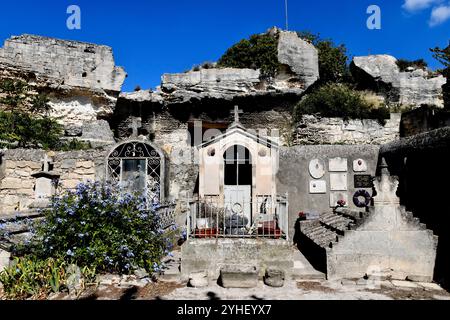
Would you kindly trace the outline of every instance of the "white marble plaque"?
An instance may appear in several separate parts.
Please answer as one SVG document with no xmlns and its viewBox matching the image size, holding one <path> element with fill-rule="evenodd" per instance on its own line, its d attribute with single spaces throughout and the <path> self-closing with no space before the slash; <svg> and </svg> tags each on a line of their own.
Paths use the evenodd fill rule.
<svg viewBox="0 0 450 320">
<path fill-rule="evenodd" d="M 319 159 L 312 159 L 314 160 L 310 161 L 309 167 L 309 171 L 311 176 L 316 179 L 321 179 L 325 174 L 325 165 L 323 161 Z"/>
<path fill-rule="evenodd" d="M 314 181 L 310 181 L 310 193 L 313 194 L 325 194 L 327 191 L 326 185 L 326 181 L 322 180 L 312 180 Z"/>
<path fill-rule="evenodd" d="M 329 159 L 329 171 L 332 172 L 347 172 L 348 170 L 348 166 L 347 159 L 338 157 L 339 158 L 335 158 Z"/>
<path fill-rule="evenodd" d="M 344 192 L 334 192 L 330 193 L 330 207 L 336 207 L 338 202 L 338 201 L 343 200 L 345 201 L 345 207 L 348 207 L 349 202 L 349 198 L 348 193 Z"/>
<path fill-rule="evenodd" d="M 367 162 L 365 160 L 361 159 L 358 159 L 353 162 L 353 168 L 354 172 L 366 172 L 367 170 Z"/>
<path fill-rule="evenodd" d="M 333 191 L 347 191 L 348 189 L 347 173 L 331 173 L 330 176 L 330 190 Z"/>
<path fill-rule="evenodd" d="M 35 195 L 36 199 L 49 198 L 53 195 L 53 187 L 52 180 L 45 177 L 40 177 L 36 179 L 35 191 Z"/>
</svg>

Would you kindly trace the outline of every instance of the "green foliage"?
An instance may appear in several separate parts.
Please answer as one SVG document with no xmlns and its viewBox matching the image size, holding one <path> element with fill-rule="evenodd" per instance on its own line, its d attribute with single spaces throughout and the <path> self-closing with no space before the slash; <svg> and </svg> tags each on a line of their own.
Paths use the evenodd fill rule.
<svg viewBox="0 0 450 320">
<path fill-rule="evenodd" d="M 94 268 L 100 272 L 110 272 L 129 273 L 138 268 L 143 268 L 150 272 L 159 271 L 162 257 L 168 252 L 169 244 L 160 227 L 160 220 L 153 210 L 146 210 L 145 198 L 123 192 L 117 192 L 108 185 L 102 185 L 98 183 L 79 184 L 74 192 L 69 191 L 61 197 L 52 199 L 51 208 L 45 211 L 45 218 L 41 224 L 36 227 L 36 234 L 28 247 L 22 248 L 21 252 L 26 252 L 42 260 L 51 257 L 56 257 L 77 266 Z"/>
<path fill-rule="evenodd" d="M 48 115 L 52 109 L 49 104 L 50 101 L 47 95 L 41 93 L 31 98 L 31 106 L 30 108 L 33 113 Z"/>
<path fill-rule="evenodd" d="M 443 90 L 444 104 L 446 109 L 450 111 L 450 45 L 444 49 L 442 49 L 438 47 L 431 49 L 430 49 L 433 53 L 433 57 L 441 63 L 445 68 L 442 73 L 447 79 L 447 83 L 443 86 Z"/>
<path fill-rule="evenodd" d="M 51 293 L 57 293 L 63 291 L 67 291 L 70 284 L 70 272 L 72 266 L 62 259 L 47 258 L 42 260 L 32 256 L 25 256 L 27 257 L 15 258 L 10 267 L 4 269 L 0 274 L 0 281 L 2 284 L 7 298 L 17 300 L 32 298 L 36 299 L 45 298 Z M 87 285 L 92 284 L 96 281 L 96 273 L 94 268 L 85 267 L 80 270 L 80 285 L 82 288 Z"/>
<path fill-rule="evenodd" d="M 3 94 L 0 98 L 0 104 L 4 106 L 8 110 L 15 110 L 21 107 L 23 107 L 27 98 L 27 85 L 24 81 L 7 79 L 0 82 L 0 94 Z"/>
<path fill-rule="evenodd" d="M 6 141 L 11 143 L 16 142 L 18 143 L 18 147 L 41 147 L 45 149 L 51 149 L 59 144 L 59 138 L 62 133 L 62 126 L 52 119 L 47 117 L 38 118 L 22 111 L 8 112 L 4 112 L 0 111 L 0 140 Z"/>
<path fill-rule="evenodd" d="M 418 59 L 413 61 L 405 59 L 398 59 L 397 62 L 397 64 L 401 72 L 402 72 L 406 71 L 409 67 L 413 67 L 415 69 L 423 69 L 425 70 L 428 66 L 427 62 L 423 59 Z"/>
<path fill-rule="evenodd" d="M 261 73 L 265 76 L 272 77 L 276 75 L 279 69 L 280 65 L 278 61 L 278 37 L 267 34 L 258 34 L 256 35 L 252 35 L 248 40 L 244 39 L 227 50 L 225 54 L 218 61 L 217 66 L 220 67 L 261 69 Z"/>
<path fill-rule="evenodd" d="M 345 119 L 377 119 L 380 123 L 385 124 L 385 119 L 389 119 L 389 112 L 387 108 L 376 108 L 364 98 L 362 94 L 345 84 L 334 84 L 330 83 L 321 87 L 305 97 L 296 107 L 294 111 L 294 117 L 296 121 L 299 121 L 303 115 L 312 114 L 317 114 L 324 117 L 341 117 Z"/>
<path fill-rule="evenodd" d="M 74 138 L 75 139 L 73 139 L 69 141 L 61 142 L 53 149 L 56 151 L 74 151 L 87 150 L 92 149 L 92 146 L 90 142 L 85 142 Z"/>
<path fill-rule="evenodd" d="M 319 65 L 320 83 L 339 82 L 343 82 L 348 81 L 350 77 L 350 73 L 347 61 L 348 61 L 346 45 L 335 45 L 333 41 L 329 39 L 323 39 L 319 36 L 308 31 L 297 32 L 299 37 L 312 43 L 317 48 L 319 56 Z"/>
<path fill-rule="evenodd" d="M 66 263 L 61 259 L 55 259 L 51 258 L 43 260 L 29 257 L 15 259 L 11 267 L 5 269 L 0 274 L 0 281 L 3 285 L 7 298 L 12 299 L 25 299 L 31 297 L 37 298 L 41 296 L 45 296 L 52 292 L 59 292 L 64 285 L 66 276 L 64 267 Z"/>
<path fill-rule="evenodd" d="M 47 95 L 43 94 L 34 95 L 30 95 L 28 86 L 24 81 L 7 79 L 0 82 L 0 103 L 5 111 L 0 111 L 0 140 L 12 144 L 17 143 L 17 147 L 41 147 L 45 149 L 49 149 L 55 147 L 59 142 L 59 138 L 62 133 L 62 126 L 48 116 L 51 109 Z"/>
</svg>

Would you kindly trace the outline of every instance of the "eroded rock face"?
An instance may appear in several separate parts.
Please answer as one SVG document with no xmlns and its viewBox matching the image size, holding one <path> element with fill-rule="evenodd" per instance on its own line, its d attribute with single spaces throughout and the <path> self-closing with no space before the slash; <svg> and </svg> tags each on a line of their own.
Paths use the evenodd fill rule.
<svg viewBox="0 0 450 320">
<path fill-rule="evenodd" d="M 401 72 L 396 63 L 397 59 L 388 55 L 373 55 L 369 56 L 354 57 L 352 64 L 352 71 L 355 77 L 363 84 L 368 83 L 368 85 L 380 89 L 389 103 L 395 104 L 419 106 L 423 104 L 429 104 L 443 107 L 442 86 L 446 83 L 446 79 L 442 76 L 432 76 L 429 71 L 420 69 L 412 69 L 407 72 Z"/>
<path fill-rule="evenodd" d="M 53 110 L 51 115 L 56 118 L 60 118 L 62 122 L 80 125 L 87 121 L 93 121 L 100 117 L 106 117 L 112 114 L 119 94 L 126 75 L 125 71 L 120 67 L 115 66 L 111 47 L 74 41 L 68 41 L 45 37 L 29 35 L 21 36 L 14 36 L 5 41 L 4 47 L 0 49 L 0 78 L 16 78 L 24 80 L 37 91 L 43 91 L 48 93 Z"/>
<path fill-rule="evenodd" d="M 237 96 L 253 94 L 258 91 L 257 86 L 260 82 L 260 71 L 251 69 L 223 68 L 225 69 L 202 69 L 199 71 L 191 71 L 186 73 L 176 74 L 166 74 L 162 75 L 161 93 L 167 102 L 172 103 L 181 103 L 189 101 L 193 99 L 212 98 L 230 100 Z"/>
<path fill-rule="evenodd" d="M 278 58 L 279 62 L 288 68 L 293 73 L 292 77 L 297 78 L 298 82 L 303 83 L 305 90 L 319 79 L 319 69 L 318 52 L 316 48 L 311 44 L 298 37 L 298 35 L 294 32 L 279 32 L 278 51 Z M 283 79 L 279 76 L 276 82 L 279 83 Z"/>
<path fill-rule="evenodd" d="M 55 84 L 92 89 L 96 89 L 119 92 L 126 76 L 125 71 L 120 67 L 115 66 L 112 50 L 110 47 L 74 41 L 68 41 L 51 38 L 29 35 L 24 35 L 20 36 L 15 36 L 5 41 L 5 45 L 0 51 L 0 65 L 7 65 L 33 73 L 38 77 L 46 78 Z"/>
</svg>

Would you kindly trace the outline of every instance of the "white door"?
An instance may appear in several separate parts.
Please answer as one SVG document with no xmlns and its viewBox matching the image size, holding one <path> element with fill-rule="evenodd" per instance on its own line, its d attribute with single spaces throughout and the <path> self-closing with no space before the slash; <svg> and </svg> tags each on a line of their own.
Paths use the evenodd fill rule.
<svg viewBox="0 0 450 320">
<path fill-rule="evenodd" d="M 224 185 L 224 198 L 225 206 L 226 210 L 232 214 L 236 213 L 237 214 L 245 216 L 248 220 L 247 228 L 251 226 L 251 185 Z"/>
</svg>

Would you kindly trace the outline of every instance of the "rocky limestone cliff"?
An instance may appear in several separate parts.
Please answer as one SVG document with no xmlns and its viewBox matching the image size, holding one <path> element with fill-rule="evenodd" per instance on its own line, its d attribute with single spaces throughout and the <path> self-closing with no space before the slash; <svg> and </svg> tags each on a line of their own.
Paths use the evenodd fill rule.
<svg viewBox="0 0 450 320">
<path fill-rule="evenodd" d="M 295 32 L 288 32 L 277 29 L 272 29 L 268 32 L 278 35 L 278 59 L 281 67 L 276 77 L 269 79 L 262 76 L 260 70 L 229 68 L 211 68 L 175 74 L 163 74 L 161 82 L 161 86 L 153 92 L 146 91 L 138 93 L 125 93 L 121 95 L 122 98 L 137 102 L 154 102 L 166 105 L 195 102 L 204 99 L 209 99 L 230 101 L 237 98 L 282 94 L 292 94 L 300 96 L 309 87 L 319 79 L 318 52 L 314 46 L 298 37 Z"/>
<path fill-rule="evenodd" d="M 125 71 L 120 67 L 115 66 L 112 49 L 106 46 L 74 41 L 68 41 L 32 35 L 23 35 L 21 36 L 14 36 L 5 41 L 4 47 L 0 49 L 0 78 L 16 78 L 24 80 L 33 88 L 38 91 L 48 92 L 53 109 L 52 116 L 62 119 L 64 123 L 81 124 L 87 121 L 93 121 L 99 118 L 111 116 L 126 75 Z"/>
<path fill-rule="evenodd" d="M 389 104 L 394 104 L 418 106 L 424 104 L 428 104 L 443 107 L 442 86 L 446 83 L 446 79 L 442 76 L 434 76 L 427 70 L 410 68 L 407 72 L 401 72 L 397 64 L 397 59 L 389 55 L 372 55 L 368 56 L 354 57 L 351 66 L 353 75 L 361 86 L 372 89 L 383 95 L 386 100 Z"/>
</svg>

